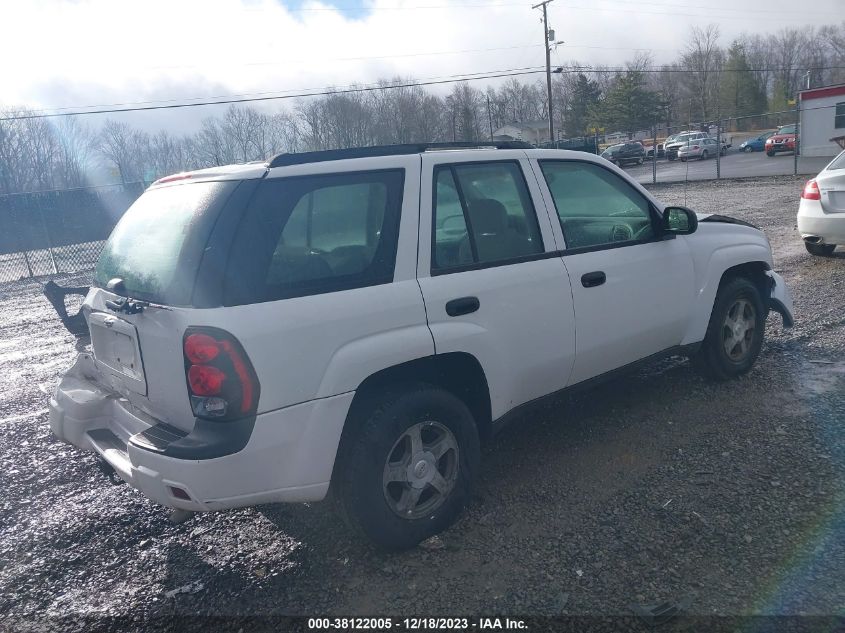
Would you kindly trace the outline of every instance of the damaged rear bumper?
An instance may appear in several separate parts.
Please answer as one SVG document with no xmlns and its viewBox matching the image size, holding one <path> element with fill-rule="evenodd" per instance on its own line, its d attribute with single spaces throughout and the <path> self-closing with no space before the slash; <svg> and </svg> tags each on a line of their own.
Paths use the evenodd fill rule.
<svg viewBox="0 0 845 633">
<path fill-rule="evenodd" d="M 155 502 L 173 508 L 195 511 L 219 510 L 267 503 L 320 501 L 327 492 L 340 435 L 354 392 L 303 403 L 257 415 L 248 441 L 237 452 L 209 458 L 197 455 L 203 441 L 203 433 L 186 433 L 151 417 L 98 381 L 98 371 L 90 354 L 82 354 L 63 378 L 50 401 L 49 412 L 51 430 L 57 438 L 98 455 L 114 470 L 114 474 Z M 167 454 L 166 446 L 182 442 L 189 437 L 194 437 L 193 456 Z"/>
</svg>

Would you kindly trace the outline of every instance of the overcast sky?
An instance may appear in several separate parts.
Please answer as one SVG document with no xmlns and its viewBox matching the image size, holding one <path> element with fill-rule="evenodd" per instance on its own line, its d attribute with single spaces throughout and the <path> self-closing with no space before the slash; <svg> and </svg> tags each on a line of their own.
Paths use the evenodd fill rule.
<svg viewBox="0 0 845 633">
<path fill-rule="evenodd" d="M 397 75 L 425 79 L 543 65 L 541 12 L 518 0 L 292 0 L 0 0 L 4 27 L 0 43 L 2 86 L 0 104 L 45 108 L 75 108 L 84 106 L 315 89 L 366 82 Z M 576 60 L 584 64 L 621 64 L 639 49 L 651 50 L 657 63 L 675 60 L 691 25 L 719 24 L 723 45 L 742 32 L 773 33 L 785 26 L 821 25 L 845 20 L 845 0 L 660 0 L 556 0 L 549 5 L 550 25 L 564 43 L 553 53 L 553 63 Z M 215 112 L 214 107 L 133 115 L 129 120 L 142 127 L 192 127 L 192 123 Z M 473 82 L 482 88 L 488 81 Z"/>
</svg>

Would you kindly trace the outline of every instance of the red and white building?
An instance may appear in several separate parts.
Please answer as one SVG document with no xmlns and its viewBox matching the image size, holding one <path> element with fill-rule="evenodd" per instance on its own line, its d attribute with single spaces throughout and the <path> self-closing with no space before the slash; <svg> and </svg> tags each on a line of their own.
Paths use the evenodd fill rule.
<svg viewBox="0 0 845 633">
<path fill-rule="evenodd" d="M 845 136 L 845 84 L 800 91 L 800 153 L 806 156 L 835 156 L 841 151 L 840 147 L 832 138 Z"/>
</svg>

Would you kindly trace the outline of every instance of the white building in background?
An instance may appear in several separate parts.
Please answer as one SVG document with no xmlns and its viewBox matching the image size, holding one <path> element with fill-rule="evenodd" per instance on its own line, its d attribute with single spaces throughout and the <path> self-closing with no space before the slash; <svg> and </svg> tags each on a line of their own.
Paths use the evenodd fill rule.
<svg viewBox="0 0 845 633">
<path fill-rule="evenodd" d="M 800 151 L 803 156 L 835 156 L 841 151 L 840 147 L 832 138 L 845 136 L 845 84 L 800 91 Z"/>
<path fill-rule="evenodd" d="M 549 141 L 548 126 L 548 120 L 536 120 L 538 121 L 518 122 L 511 123 L 503 126 L 494 131 L 493 136 L 493 141 L 506 141 L 517 140 L 526 142 L 536 145 Z"/>
</svg>

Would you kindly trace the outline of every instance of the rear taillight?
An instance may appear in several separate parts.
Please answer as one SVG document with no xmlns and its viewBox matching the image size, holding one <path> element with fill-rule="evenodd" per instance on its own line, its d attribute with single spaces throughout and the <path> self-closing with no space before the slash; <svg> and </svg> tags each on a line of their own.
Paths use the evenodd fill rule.
<svg viewBox="0 0 845 633">
<path fill-rule="evenodd" d="M 809 200 L 820 200 L 821 196 L 819 188 L 816 181 L 813 178 L 806 183 L 801 195 L 801 198 Z"/>
<path fill-rule="evenodd" d="M 239 342 L 226 331 L 209 327 L 191 327 L 186 330 L 183 341 L 184 364 L 192 409 L 197 417 L 218 420 L 231 420 L 253 415 L 256 411 L 260 388 L 253 366 Z"/>
</svg>

